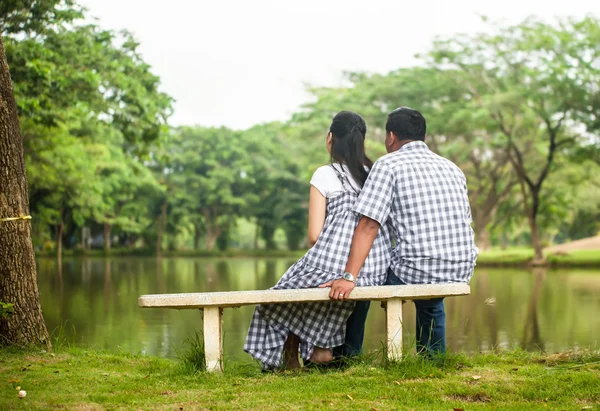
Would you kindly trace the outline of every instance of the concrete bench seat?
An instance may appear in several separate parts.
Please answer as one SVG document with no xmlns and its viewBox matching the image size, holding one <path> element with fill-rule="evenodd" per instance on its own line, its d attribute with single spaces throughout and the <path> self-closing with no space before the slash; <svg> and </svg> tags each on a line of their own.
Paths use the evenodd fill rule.
<svg viewBox="0 0 600 411">
<path fill-rule="evenodd" d="M 245 305 L 289 303 L 329 301 L 329 289 L 313 288 L 309 289 L 265 290 L 218 292 L 142 295 L 138 300 L 139 306 L 143 308 L 198 309 L 203 310 L 203 330 L 205 354 L 207 370 L 212 371 L 222 371 L 222 309 L 228 307 L 237 307 Z M 441 284 L 406 285 L 390 286 L 357 287 L 353 290 L 349 300 L 366 300 L 386 302 L 386 326 L 387 354 L 391 361 L 400 359 L 402 352 L 402 302 L 406 300 L 425 299 L 466 295 L 470 294 L 470 285 L 462 283 L 446 283 Z"/>
</svg>

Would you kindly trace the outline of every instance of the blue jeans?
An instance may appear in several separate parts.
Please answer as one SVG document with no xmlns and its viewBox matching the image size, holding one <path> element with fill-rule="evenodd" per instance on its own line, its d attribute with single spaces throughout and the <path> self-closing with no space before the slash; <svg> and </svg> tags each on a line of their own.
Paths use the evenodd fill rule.
<svg viewBox="0 0 600 411">
<path fill-rule="evenodd" d="M 345 343 L 341 346 L 333 348 L 333 354 L 335 358 L 344 357 L 352 357 L 360 355 L 362 353 L 362 349 L 364 337 L 365 323 L 370 305 L 370 301 L 357 301 L 354 309 L 347 321 L 346 326 Z"/>
<path fill-rule="evenodd" d="M 416 311 L 416 320 L 417 352 L 425 355 L 442 354 L 446 351 L 446 321 L 443 297 L 429 300 L 414 300 Z M 347 326 L 345 340 L 345 345 L 334 348 L 334 356 L 355 356 L 361 354 L 363 344 L 365 324 L 370 304 L 370 301 L 358 301 L 353 312 L 347 321 Z M 401 280 L 388 268 L 386 285 L 404 285 L 405 283 Z"/>
</svg>

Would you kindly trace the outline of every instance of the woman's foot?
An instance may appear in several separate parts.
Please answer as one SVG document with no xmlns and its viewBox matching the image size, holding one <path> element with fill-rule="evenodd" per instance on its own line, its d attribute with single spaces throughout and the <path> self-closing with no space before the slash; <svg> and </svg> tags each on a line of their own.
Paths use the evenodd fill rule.
<svg viewBox="0 0 600 411">
<path fill-rule="evenodd" d="M 331 350 L 319 347 L 315 347 L 311 356 L 310 359 L 311 362 L 317 364 L 321 364 L 331 362 L 333 359 L 333 355 Z"/>
<path fill-rule="evenodd" d="M 297 369 L 301 368 L 298 354 L 299 344 L 299 338 L 295 335 L 290 333 L 285 343 L 284 350 L 283 369 Z"/>
</svg>

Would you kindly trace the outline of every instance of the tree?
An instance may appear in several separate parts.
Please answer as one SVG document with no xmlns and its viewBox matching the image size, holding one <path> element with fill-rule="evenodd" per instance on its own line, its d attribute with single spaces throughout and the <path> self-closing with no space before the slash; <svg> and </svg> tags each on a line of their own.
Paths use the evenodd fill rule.
<svg viewBox="0 0 600 411">
<path fill-rule="evenodd" d="M 171 143 L 172 173 L 171 179 L 180 192 L 179 200 L 192 216 L 200 216 L 193 223 L 202 222 L 202 227 L 196 227 L 198 233 L 201 229 L 205 234 L 206 248 L 212 251 L 218 237 L 233 226 L 252 194 L 245 182 L 249 160 L 249 154 L 243 148 L 239 141 L 240 133 L 224 128 L 181 127 L 175 130 L 175 137 Z"/>
<path fill-rule="evenodd" d="M 108 146 L 99 157 L 98 164 L 98 174 L 102 200 L 98 207 L 92 212 L 94 219 L 104 227 L 105 252 L 110 253 L 112 236 L 114 227 L 130 233 L 139 233 L 151 223 L 148 210 L 148 204 L 140 201 L 140 197 L 149 197 L 148 193 L 162 190 L 149 169 L 139 162 L 125 155 L 118 147 Z"/>
<path fill-rule="evenodd" d="M 50 347 L 49 335 L 42 314 L 37 282 L 37 276 L 29 221 L 25 220 L 0 221 L 0 301 L 14 305 L 14 314 L 5 319 L 0 319 L 0 344 L 13 345 L 35 344 Z M 1 36 L 0 37 L 0 218 L 20 217 L 29 216 L 29 205 L 22 138 L 20 130 L 17 108 Z"/>
<path fill-rule="evenodd" d="M 543 201 L 543 186 L 551 172 L 556 168 L 556 158 L 572 145 L 585 139 L 587 122 L 590 118 L 589 102 L 598 100 L 600 77 L 600 68 L 596 63 L 600 57 L 600 52 L 596 46 L 600 40 L 600 21 L 589 17 L 580 21 L 564 20 L 554 25 L 529 20 L 519 25 L 508 27 L 490 35 L 464 36 L 437 42 L 431 54 L 434 66 L 441 70 L 452 70 L 460 73 L 456 78 L 471 95 L 473 106 L 487 113 L 494 122 L 496 130 L 501 133 L 520 188 L 523 209 L 528 220 L 536 262 L 543 261 L 542 242 L 538 217 Z"/>
<path fill-rule="evenodd" d="M 83 16 L 81 8 L 75 4 L 74 0 L 3 0 L 0 4 L 0 34 L 37 34 L 44 33 L 50 27 L 71 22 Z"/>
</svg>

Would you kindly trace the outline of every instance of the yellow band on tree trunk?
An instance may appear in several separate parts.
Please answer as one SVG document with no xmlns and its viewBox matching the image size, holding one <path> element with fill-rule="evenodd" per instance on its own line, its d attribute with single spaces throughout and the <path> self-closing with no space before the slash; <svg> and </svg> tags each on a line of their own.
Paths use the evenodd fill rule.
<svg viewBox="0 0 600 411">
<path fill-rule="evenodd" d="M 14 217 L 0 218 L 0 222 L 6 222 L 24 220 L 29 220 L 33 218 L 29 215 L 27 216 Z"/>
</svg>

